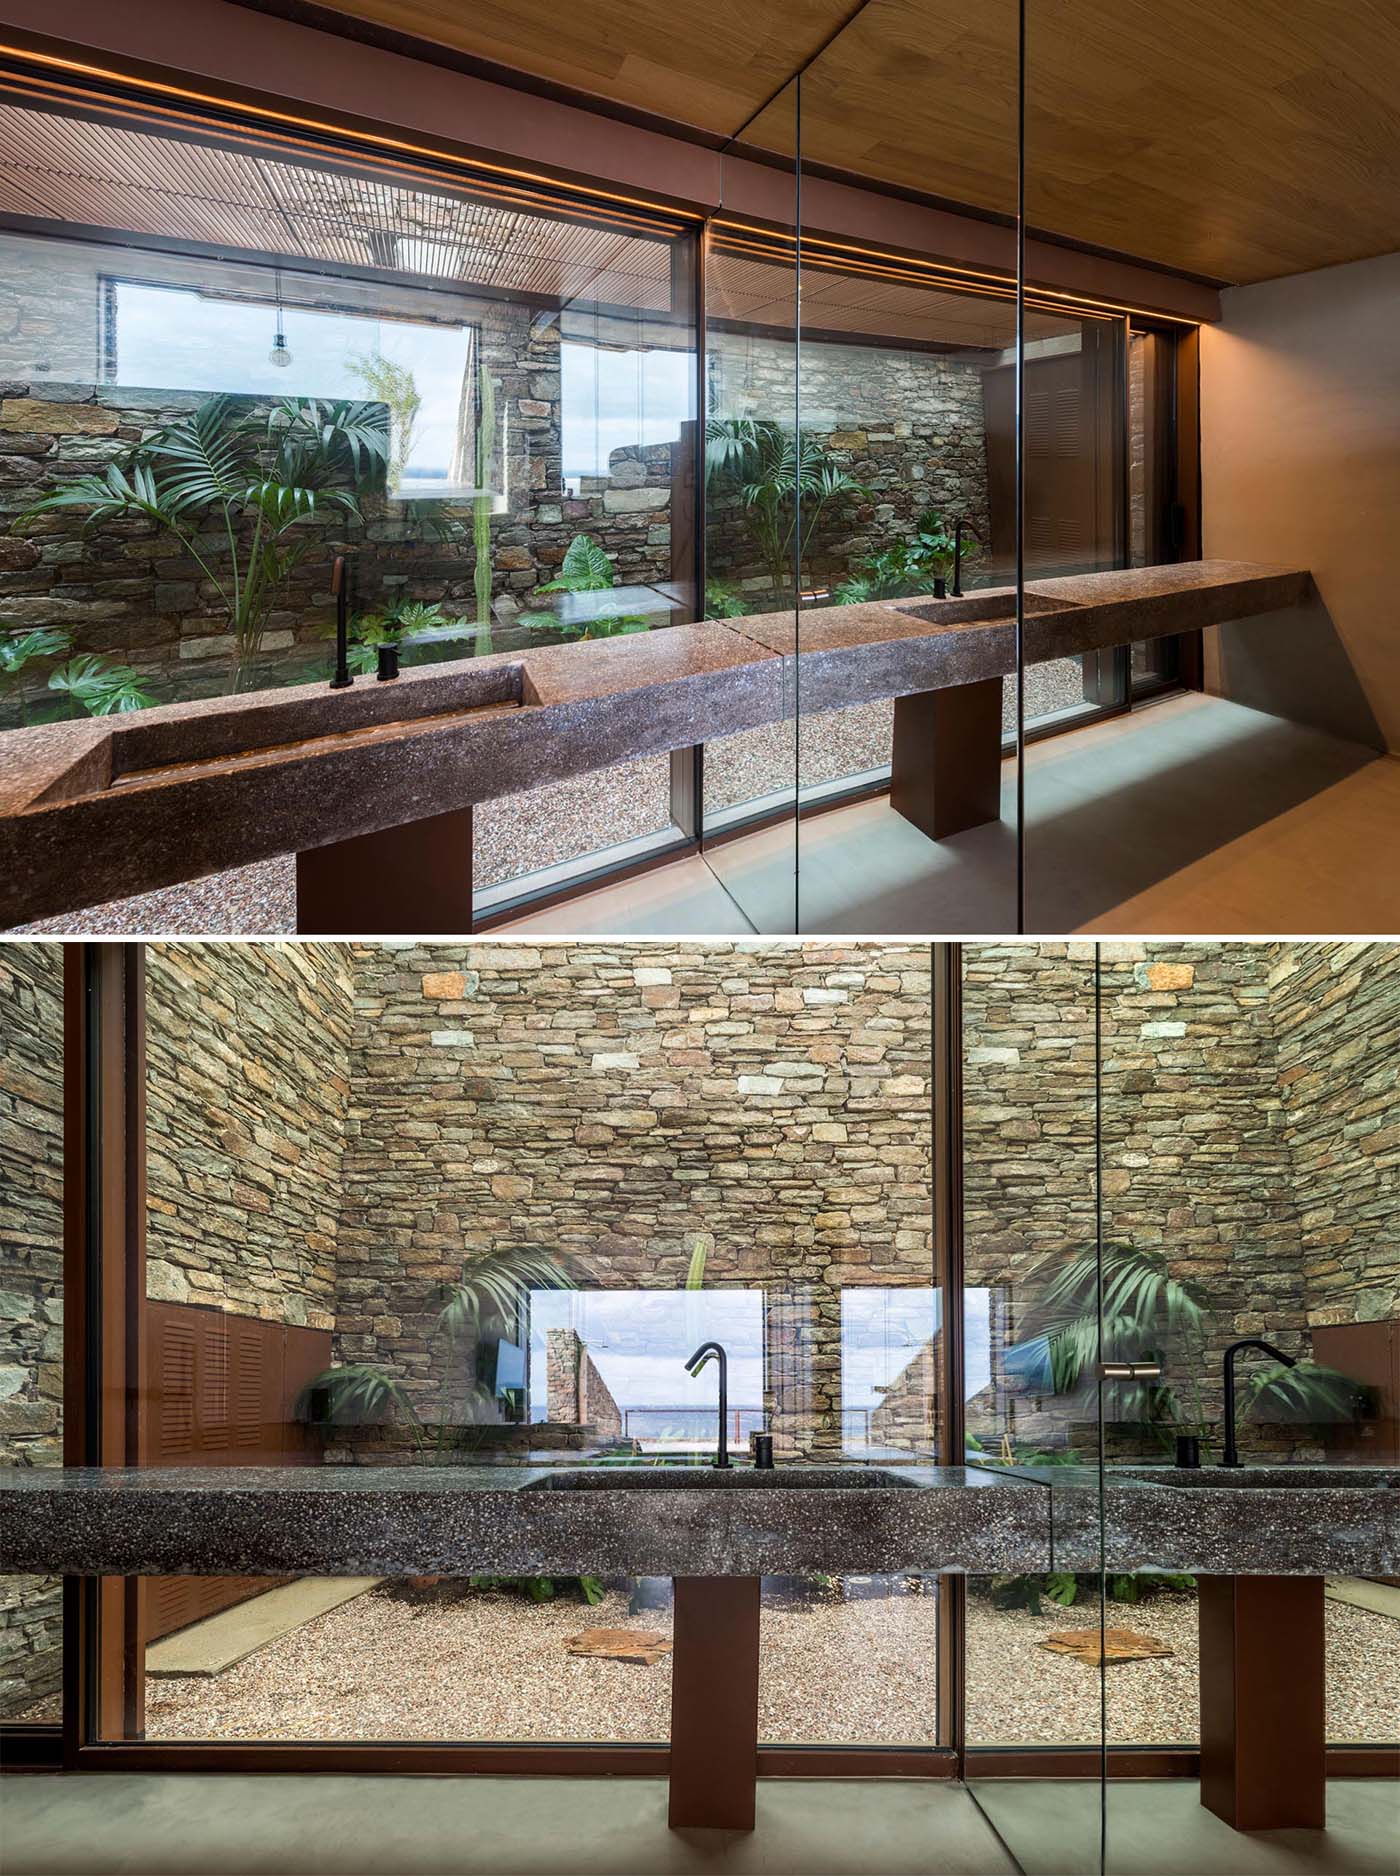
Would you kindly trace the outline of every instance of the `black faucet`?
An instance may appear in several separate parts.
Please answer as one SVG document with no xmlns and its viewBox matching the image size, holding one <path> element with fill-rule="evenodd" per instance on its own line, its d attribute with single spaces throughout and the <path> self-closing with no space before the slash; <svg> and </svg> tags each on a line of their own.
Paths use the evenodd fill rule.
<svg viewBox="0 0 1400 1876">
<path fill-rule="evenodd" d="M 711 1359 L 717 1360 L 719 1371 L 719 1422 L 717 1452 L 713 1465 L 715 1469 L 730 1469 L 732 1463 L 728 1457 L 727 1434 L 727 1420 L 728 1398 L 727 1373 L 728 1360 L 726 1350 L 716 1341 L 707 1341 L 700 1346 L 685 1363 L 686 1370 L 694 1378 Z"/>
<path fill-rule="evenodd" d="M 1238 1456 L 1236 1438 L 1236 1413 L 1234 1371 L 1237 1355 L 1247 1349 L 1257 1349 L 1273 1357 L 1287 1368 L 1296 1365 L 1294 1359 L 1263 1339 L 1250 1337 L 1237 1340 L 1224 1351 L 1224 1408 L 1223 1412 L 1224 1444 L 1221 1465 L 1228 1467 L 1239 1467 L 1242 1463 Z"/>
<path fill-rule="evenodd" d="M 963 522 L 959 518 L 955 523 L 953 573 L 950 597 L 962 597 L 961 576 Z"/>
<path fill-rule="evenodd" d="M 348 584 L 344 556 L 336 556 L 333 565 L 331 587 L 336 600 L 336 660 L 335 671 L 329 687 L 335 689 L 350 687 L 353 681 L 348 668 Z"/>
</svg>

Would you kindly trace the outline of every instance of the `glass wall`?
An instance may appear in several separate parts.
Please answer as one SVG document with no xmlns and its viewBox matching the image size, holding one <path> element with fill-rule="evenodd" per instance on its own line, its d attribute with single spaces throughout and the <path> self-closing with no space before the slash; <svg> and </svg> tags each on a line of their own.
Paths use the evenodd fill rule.
<svg viewBox="0 0 1400 1876">
<path fill-rule="evenodd" d="M 146 966 L 146 1463 L 154 1465 L 709 1464 L 719 1432 L 715 1368 L 690 1376 L 685 1360 L 710 1337 L 729 1352 L 728 1442 L 743 1463 L 754 1433 L 771 1432 L 779 1460 L 929 1461 L 941 1449 L 941 1299 L 933 1287 L 930 960 L 927 946 L 209 945 L 151 945 Z M 146 1739 L 665 1742 L 669 1730 L 670 1666 L 567 1652 L 583 1630 L 621 1628 L 670 1638 L 670 1580 L 623 1576 L 382 1580 L 149 1579 L 141 1591 Z M 764 1579 L 761 1740 L 765 1743 L 933 1747 L 937 1720 L 937 1584 L 932 1578 L 861 1576 Z"/>
<path fill-rule="evenodd" d="M 57 944 L 8 944 L 0 948 L 0 1299 L 0 1465 L 55 1466 L 63 1464 L 63 957 Z M 60 1716 L 62 1657 L 62 1582 L 53 1576 L 0 1576 L 0 1736 L 6 1722 L 57 1723 Z"/>
<path fill-rule="evenodd" d="M 396 642 L 405 666 L 642 634 L 696 616 L 694 561 L 697 462 L 695 236 L 683 220 L 528 189 L 352 166 L 274 147 L 181 139 L 126 123 L 88 124 L 11 103 L 0 114 L 8 148 L 25 150 L 22 220 L 0 235 L 8 287 L 0 369 L 6 381 L 0 508 L 11 537 L 1 575 L 0 730 L 229 692 L 321 681 L 331 673 L 334 559 L 350 566 L 352 670 L 371 673 L 381 643 Z M 670 757 L 664 754 L 491 806 L 480 815 L 473 861 L 484 910 L 537 873 L 674 839 Z"/>
</svg>

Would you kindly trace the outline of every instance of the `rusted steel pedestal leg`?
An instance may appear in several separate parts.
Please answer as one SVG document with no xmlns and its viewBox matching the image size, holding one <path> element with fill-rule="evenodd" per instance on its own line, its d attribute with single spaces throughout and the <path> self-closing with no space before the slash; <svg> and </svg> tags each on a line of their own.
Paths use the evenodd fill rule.
<svg viewBox="0 0 1400 1876">
<path fill-rule="evenodd" d="M 1002 685 L 1000 678 L 897 698 L 895 706 L 890 804 L 930 838 L 941 839 L 1000 817 Z"/>
<path fill-rule="evenodd" d="M 1325 1820 L 1325 1669 L 1324 1580 L 1319 1577 L 1205 1576 L 1199 1578 L 1201 1802 L 1239 1831 L 1323 1827 Z"/>
<path fill-rule="evenodd" d="M 403 825 L 300 852 L 296 857 L 297 933 L 305 935 L 343 934 L 361 936 L 396 933 L 424 937 L 461 935 L 472 931 L 472 809 L 465 808 L 432 815 Z"/>
<path fill-rule="evenodd" d="M 674 1633 L 669 1803 L 670 1828 L 754 1829 L 757 1762 L 760 1580 L 756 1577 L 682 1577 L 674 1580 Z"/>
</svg>

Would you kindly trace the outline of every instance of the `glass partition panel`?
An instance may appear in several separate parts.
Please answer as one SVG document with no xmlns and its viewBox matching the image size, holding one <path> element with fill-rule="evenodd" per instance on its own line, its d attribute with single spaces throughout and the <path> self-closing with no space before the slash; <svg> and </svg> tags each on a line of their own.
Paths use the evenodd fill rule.
<svg viewBox="0 0 1400 1876">
<path fill-rule="evenodd" d="M 1199 1440 L 1203 1483 L 1222 1478 L 1226 1349 L 1245 1338 L 1263 1341 L 1238 1353 L 1234 1399 L 1238 1454 L 1245 1469 L 1393 1467 L 1398 1463 L 1395 1349 L 1400 1345 L 1400 1261 L 1393 1250 L 1400 1207 L 1391 1160 L 1400 1022 L 1400 947 L 1305 942 L 1118 945 L 1104 964 L 1105 1057 L 1103 1119 L 1106 1241 L 1144 1274 L 1141 1335 L 1159 1348 L 1167 1372 L 1163 1386 L 1108 1428 L 1110 1465 L 1172 1466 L 1179 1434 Z M 1394 1587 L 1362 1575 L 1328 1576 L 1324 1603 L 1326 1730 L 1332 1744 L 1393 1746 L 1400 1707 L 1400 1608 Z M 1161 1662 L 1109 1676 L 1109 1739 L 1122 1746 L 1197 1744 L 1200 1736 L 1200 1679 L 1206 1630 L 1198 1621 L 1197 1579 L 1128 1580 L 1144 1607 L 1120 1612 L 1172 1650 Z M 1175 1285 L 1174 1322 L 1165 1320 L 1164 1284 Z"/>
<path fill-rule="evenodd" d="M 1001 679 L 1016 667 L 1016 399 L 998 402 L 998 375 L 1014 381 L 1017 340 L 1017 7 L 1001 0 L 972 19 L 948 5 L 912 12 L 896 0 L 871 0 L 805 68 L 801 80 L 801 195 L 798 395 L 805 456 L 799 567 L 797 811 L 800 929 L 813 932 L 1015 930 L 1018 844 L 1013 781 L 999 705 Z M 745 131 L 746 142 L 787 150 L 768 112 Z M 972 110 L 947 80 L 961 69 L 979 73 Z M 872 181 L 861 213 L 838 178 L 855 172 Z M 956 639 L 932 629 L 955 622 L 992 628 Z M 971 215 L 949 216 L 929 202 L 969 204 Z"/>
<path fill-rule="evenodd" d="M 710 1465 L 721 1430 L 715 1367 L 690 1375 L 686 1358 L 713 1337 L 729 1354 L 724 1436 L 741 1464 L 761 1431 L 785 1460 L 913 1463 L 941 1452 L 942 1300 L 932 1286 L 931 974 L 928 947 L 696 943 L 150 946 L 147 953 L 147 1283 L 141 1306 L 145 1463 L 160 1466 Z M 484 1554 L 479 1576 L 458 1580 L 147 1578 L 139 1602 L 144 1675 L 127 1723 L 150 1739 L 329 1739 L 665 1742 L 670 1718 L 667 1653 L 644 1665 L 564 1649 L 590 1627 L 671 1634 L 671 1583 L 663 1578 L 499 1577 Z M 936 1719 L 938 1593 L 933 1579 L 864 1575 L 764 1581 L 764 1742 L 932 1746 Z"/>
<path fill-rule="evenodd" d="M 968 1463 L 1006 1471 L 1044 1493 L 1044 1554 L 967 1584 L 965 1721 L 969 1785 L 1024 1869 L 1043 1873 L 1100 1868 L 1102 1626 L 1101 1431 L 1105 1390 L 1098 1373 L 1101 1283 L 1096 1079 L 1099 1049 L 1095 947 L 1077 943 L 978 943 L 963 947 L 964 1408 Z"/>
<path fill-rule="evenodd" d="M 63 953 L 56 943 L 10 943 L 0 948 L 0 1465 L 57 1467 L 63 1463 Z M 0 1576 L 0 1754 L 6 1722 L 54 1723 L 61 1718 L 63 1655 L 61 1580 L 54 1576 Z"/>
<path fill-rule="evenodd" d="M 322 158 L 266 140 L 167 131 L 130 120 L 83 124 L 15 101 L 2 110 L 8 149 L 24 149 L 24 229 L 1 233 L 8 298 L 0 356 L 6 386 L 0 508 L 11 538 L 0 580 L 0 728 L 325 680 L 333 667 L 332 561 L 344 555 L 350 571 L 351 672 L 369 679 L 386 643 L 410 666 L 625 639 L 695 619 L 699 455 L 694 224 L 636 206 L 466 174 L 357 168 L 349 150 Z M 679 842 L 665 754 L 551 805 L 496 803 L 478 862 L 484 888 L 512 880 L 517 894 L 639 840 Z M 182 503 L 177 464 L 207 465 L 198 500 Z M 260 526 L 250 489 L 282 489 Z M 150 470 L 155 500 L 141 505 L 133 479 Z"/>
<path fill-rule="evenodd" d="M 721 158 L 722 207 L 708 228 L 704 250 L 704 409 L 705 415 L 704 614 L 755 666 L 751 702 L 732 734 L 711 737 L 701 758 L 700 821 L 705 861 L 727 892 L 742 926 L 761 933 L 790 934 L 799 930 L 795 834 L 798 717 L 794 625 L 804 579 L 802 545 L 807 524 L 799 366 L 801 80 L 795 80 L 759 116 L 774 161 L 758 169 L 745 153 L 754 125 Z"/>
</svg>

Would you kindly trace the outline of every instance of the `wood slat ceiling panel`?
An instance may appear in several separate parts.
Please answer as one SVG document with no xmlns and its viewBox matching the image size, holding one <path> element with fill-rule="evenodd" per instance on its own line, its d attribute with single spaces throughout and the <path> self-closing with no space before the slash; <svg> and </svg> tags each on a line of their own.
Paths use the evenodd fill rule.
<svg viewBox="0 0 1400 1876">
<path fill-rule="evenodd" d="M 629 308 L 664 311 L 671 305 L 670 244 L 605 227 L 535 215 L 504 206 L 226 149 L 0 104 L 0 205 L 5 213 L 357 267 L 376 267 L 469 287 L 482 286 L 567 301 L 592 300 Z"/>
<path fill-rule="evenodd" d="M 728 137 L 782 87 L 849 17 L 859 0 L 661 0 L 531 0 L 337 0 L 327 9 L 406 35 L 427 40 L 698 129 Z"/>
<path fill-rule="evenodd" d="M 1036 228 L 1226 282 L 1258 280 L 1392 251 L 1400 246 L 1400 4 L 1392 0 L 1117 0 L 1033 0 L 1028 39 L 1028 221 Z M 466 6 L 450 0 L 337 0 L 327 9 L 415 35 L 692 126 L 734 136 L 847 18 L 845 27 L 805 70 L 802 88 L 802 147 L 807 160 L 1007 215 L 1015 213 L 1017 40 L 1015 0 L 873 0 L 856 12 L 852 0 L 770 0 L 762 7 L 722 0 L 586 0 L 560 13 L 549 0 Z M 788 93 L 744 131 L 744 140 L 776 153 L 792 152 L 794 113 Z"/>
</svg>

